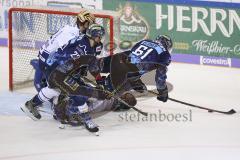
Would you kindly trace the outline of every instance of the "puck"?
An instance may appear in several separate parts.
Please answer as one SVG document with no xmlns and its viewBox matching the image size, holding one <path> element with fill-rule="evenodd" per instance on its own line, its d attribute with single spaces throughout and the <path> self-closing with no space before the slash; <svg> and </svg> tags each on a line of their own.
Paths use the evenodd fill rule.
<svg viewBox="0 0 240 160">
<path fill-rule="evenodd" d="M 100 135 L 99 132 L 95 132 L 95 136 L 99 136 Z"/>
<path fill-rule="evenodd" d="M 65 124 L 60 123 L 58 127 L 60 128 L 58 129 L 65 129 Z"/>
</svg>

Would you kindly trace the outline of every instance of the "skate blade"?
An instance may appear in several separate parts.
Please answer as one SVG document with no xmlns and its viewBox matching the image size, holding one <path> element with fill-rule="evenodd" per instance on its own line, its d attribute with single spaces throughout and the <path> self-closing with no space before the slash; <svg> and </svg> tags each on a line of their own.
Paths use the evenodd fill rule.
<svg viewBox="0 0 240 160">
<path fill-rule="evenodd" d="M 25 107 L 20 107 L 23 112 L 29 117 L 33 120 L 36 121 L 40 120 L 38 119 L 31 114 L 28 109 L 24 106 Z"/>
</svg>

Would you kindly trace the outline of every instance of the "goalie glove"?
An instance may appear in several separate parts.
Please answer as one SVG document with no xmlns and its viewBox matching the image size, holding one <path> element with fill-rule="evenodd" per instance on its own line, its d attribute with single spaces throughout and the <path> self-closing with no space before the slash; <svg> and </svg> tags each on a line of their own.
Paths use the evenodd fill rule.
<svg viewBox="0 0 240 160">
<path fill-rule="evenodd" d="M 168 88 L 166 85 L 166 87 L 162 89 L 158 89 L 159 96 L 158 94 L 157 98 L 158 100 L 163 102 L 167 102 L 168 98 Z"/>
</svg>

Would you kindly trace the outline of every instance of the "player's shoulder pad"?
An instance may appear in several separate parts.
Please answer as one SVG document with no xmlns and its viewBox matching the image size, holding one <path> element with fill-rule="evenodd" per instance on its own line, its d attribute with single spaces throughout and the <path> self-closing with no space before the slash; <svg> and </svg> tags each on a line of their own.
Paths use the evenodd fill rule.
<svg viewBox="0 0 240 160">
<path fill-rule="evenodd" d="M 155 42 L 149 39 L 144 39 L 139 41 L 133 46 L 137 46 L 143 44 L 147 42 L 148 44 L 148 42 L 153 43 Z"/>
<path fill-rule="evenodd" d="M 82 41 L 83 43 L 91 45 L 90 44 L 90 42 L 88 36 L 84 34 L 80 34 L 78 38 L 78 40 Z"/>
<path fill-rule="evenodd" d="M 147 42 L 158 45 L 159 44 L 150 39 L 143 39 L 145 40 L 139 41 L 142 43 Z"/>
<path fill-rule="evenodd" d="M 77 36 L 79 35 L 79 29 L 77 27 L 69 26 L 71 25 L 66 25 L 62 28 L 63 32 L 66 32 L 72 35 Z"/>
<path fill-rule="evenodd" d="M 90 44 L 90 42 L 87 36 L 83 34 L 81 34 L 81 35 L 76 38 L 76 39 L 71 42 L 75 44 L 73 45 L 82 45 L 86 46 L 86 47 L 88 51 L 90 47 L 91 49 Z"/>
</svg>

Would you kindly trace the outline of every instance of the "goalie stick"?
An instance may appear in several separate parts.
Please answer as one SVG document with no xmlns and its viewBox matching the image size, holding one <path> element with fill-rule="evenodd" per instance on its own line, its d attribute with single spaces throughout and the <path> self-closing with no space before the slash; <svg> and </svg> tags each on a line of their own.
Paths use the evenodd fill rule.
<svg viewBox="0 0 240 160">
<path fill-rule="evenodd" d="M 196 105 L 189 103 L 179 100 L 172 98 L 169 97 L 168 99 L 174 102 L 175 102 L 189 106 L 196 108 L 203 109 L 203 110 L 207 110 L 209 112 L 213 112 L 225 114 L 230 115 L 234 114 L 237 112 L 233 109 L 232 109 L 228 111 L 222 111 L 209 108 Z M 158 95 L 158 93 L 156 93 L 150 90 L 146 90 L 150 93 L 156 95 Z"/>
<path fill-rule="evenodd" d="M 147 112 L 142 111 L 139 109 L 135 107 L 130 105 L 117 96 L 111 92 L 104 89 L 101 90 L 106 93 L 115 99 L 117 99 L 117 100 L 130 108 L 131 108 L 145 116 L 149 115 L 148 114 Z M 90 83 L 95 86 L 101 88 L 103 87 L 101 87 L 97 84 L 91 80 L 85 77 L 80 77 L 82 78 L 89 83 Z M 114 93 L 116 93 L 115 91 Z"/>
</svg>

